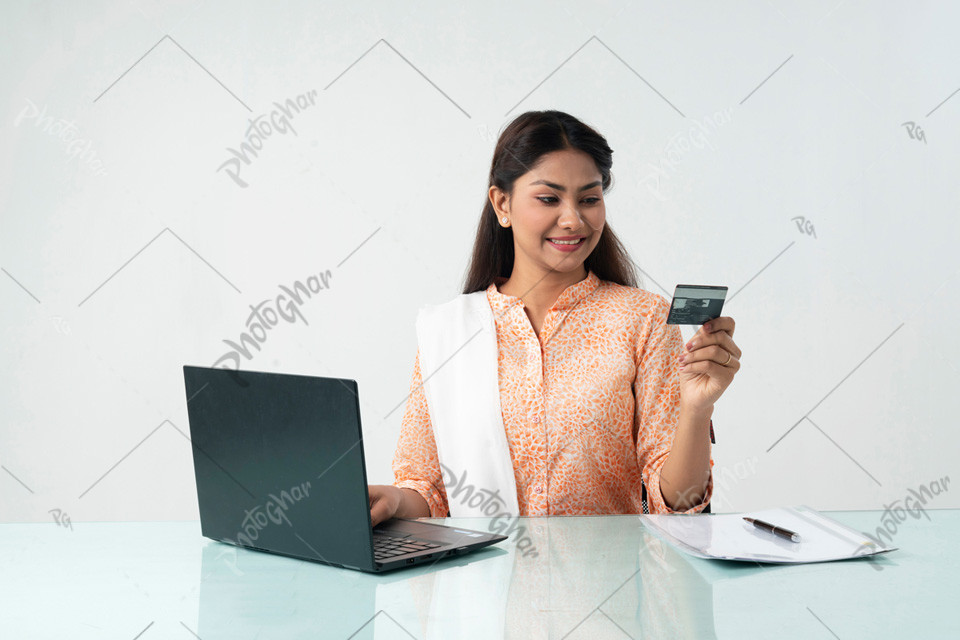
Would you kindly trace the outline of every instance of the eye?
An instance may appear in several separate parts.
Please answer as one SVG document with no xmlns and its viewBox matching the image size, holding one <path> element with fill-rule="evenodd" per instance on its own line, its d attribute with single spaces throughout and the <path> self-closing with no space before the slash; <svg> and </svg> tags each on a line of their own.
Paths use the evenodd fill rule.
<svg viewBox="0 0 960 640">
<path fill-rule="evenodd" d="M 554 196 L 541 196 L 535 198 L 545 204 L 554 204 L 558 199 Z M 589 205 L 594 205 L 601 201 L 601 198 L 595 197 L 589 197 L 584 199 L 583 203 L 584 202 Z"/>
</svg>

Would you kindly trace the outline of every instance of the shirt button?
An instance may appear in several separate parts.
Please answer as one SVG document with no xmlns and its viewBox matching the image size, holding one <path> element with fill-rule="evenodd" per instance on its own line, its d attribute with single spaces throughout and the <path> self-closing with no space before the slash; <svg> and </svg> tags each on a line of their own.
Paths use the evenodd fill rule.
<svg viewBox="0 0 960 640">
<path fill-rule="evenodd" d="M 539 423 L 540 421 L 540 417 L 538 416 L 534 416 L 533 421 L 535 423 Z"/>
<path fill-rule="evenodd" d="M 542 494 L 542 487 L 538 486 L 536 487 L 535 488 L 535 492 L 538 494 Z"/>
</svg>

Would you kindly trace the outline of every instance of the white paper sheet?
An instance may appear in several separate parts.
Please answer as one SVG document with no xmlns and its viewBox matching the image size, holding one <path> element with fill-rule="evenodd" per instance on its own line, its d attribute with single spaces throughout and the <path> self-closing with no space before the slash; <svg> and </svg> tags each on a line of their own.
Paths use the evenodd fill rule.
<svg viewBox="0 0 960 640">
<path fill-rule="evenodd" d="M 685 552 L 697 557 L 719 559 L 776 563 L 806 563 L 830 561 L 872 555 L 897 549 L 875 543 L 864 535 L 808 507 L 798 506 L 778 508 L 739 514 L 651 515 L 640 515 L 641 522 L 657 535 Z M 752 517 L 798 533 L 801 541 L 792 542 L 760 529 L 745 521 L 743 517 Z"/>
</svg>

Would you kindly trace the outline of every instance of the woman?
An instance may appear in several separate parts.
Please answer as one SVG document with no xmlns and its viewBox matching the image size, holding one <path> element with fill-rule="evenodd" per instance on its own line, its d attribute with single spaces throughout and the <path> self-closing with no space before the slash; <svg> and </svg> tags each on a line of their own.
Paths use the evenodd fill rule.
<svg viewBox="0 0 960 640">
<path fill-rule="evenodd" d="M 612 151 L 600 134 L 570 115 L 556 110 L 524 113 L 507 126 L 498 140 L 464 293 L 458 300 L 483 300 L 495 319 L 495 372 L 500 406 L 494 419 L 472 425 L 473 413 L 459 413 L 460 424 L 444 416 L 442 424 L 431 424 L 431 417 L 450 413 L 443 394 L 429 393 L 432 375 L 460 361 L 463 373 L 473 371 L 467 357 L 457 353 L 442 362 L 434 355 L 430 375 L 422 376 L 423 355 L 433 333 L 420 331 L 417 360 L 393 466 L 396 484 L 369 486 L 372 524 L 393 517 L 440 517 L 465 514 L 467 499 L 484 492 L 520 515 L 577 515 L 642 512 L 644 484 L 650 513 L 700 512 L 708 505 L 713 487 L 710 450 L 713 406 L 739 370 L 741 352 L 733 340 L 734 320 L 724 316 L 706 323 L 685 346 L 678 326 L 665 324 L 670 304 L 660 296 L 637 288 L 632 262 L 605 219 L 604 194 L 611 184 Z M 501 462 L 513 475 L 496 490 L 481 483 L 464 487 Z M 468 477 L 466 467 L 452 464 L 458 444 L 461 465 L 474 464 Z M 490 423 L 486 440 L 471 440 Z M 460 378 L 459 389 L 469 388 L 468 380 Z"/>
</svg>

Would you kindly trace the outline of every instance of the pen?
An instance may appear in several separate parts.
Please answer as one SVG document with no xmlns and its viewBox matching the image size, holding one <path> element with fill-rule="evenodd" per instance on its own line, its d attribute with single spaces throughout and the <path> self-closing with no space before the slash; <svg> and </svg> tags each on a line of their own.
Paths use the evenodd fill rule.
<svg viewBox="0 0 960 640">
<path fill-rule="evenodd" d="M 745 517 L 743 519 L 751 524 L 755 527 L 769 532 L 781 537 L 795 542 L 799 542 L 800 538 L 799 534 L 781 527 L 779 527 L 761 520 Z"/>
</svg>

